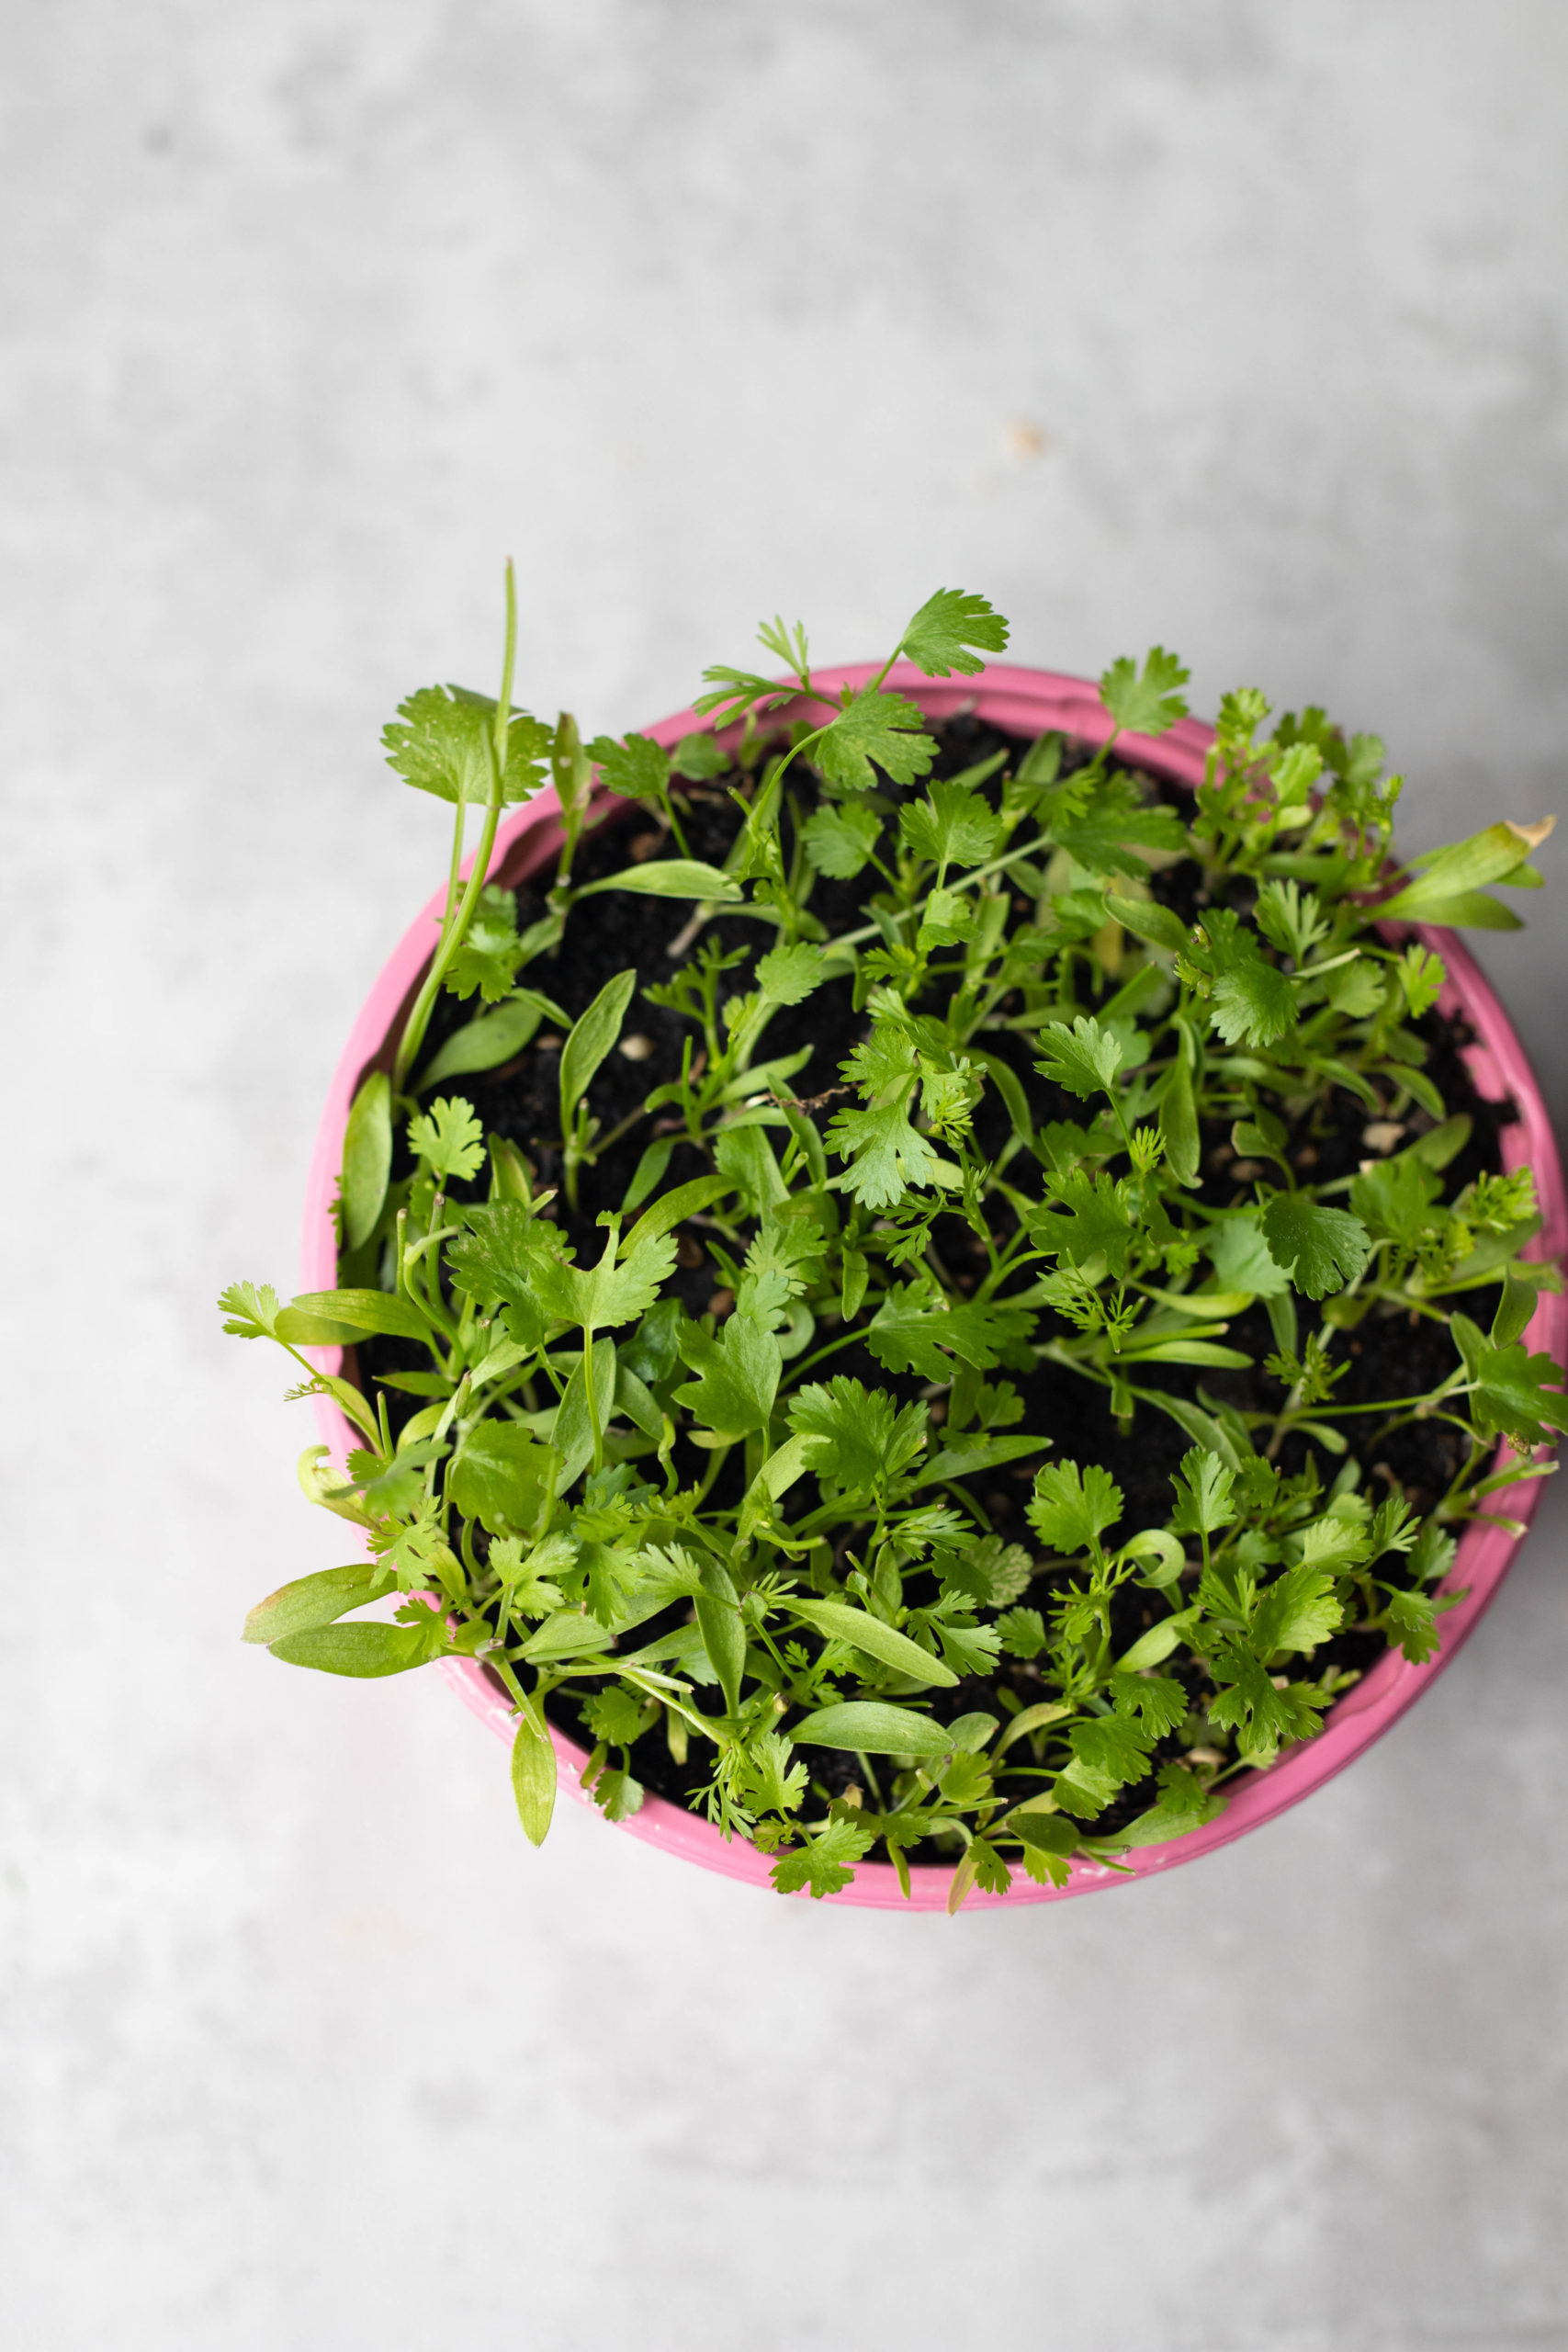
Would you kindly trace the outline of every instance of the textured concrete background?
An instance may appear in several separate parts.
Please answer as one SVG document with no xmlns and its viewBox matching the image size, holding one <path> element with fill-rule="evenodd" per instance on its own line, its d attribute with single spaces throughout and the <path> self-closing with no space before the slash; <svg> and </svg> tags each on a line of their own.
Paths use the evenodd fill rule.
<svg viewBox="0 0 1568 2352">
<path fill-rule="evenodd" d="M 501 1751 L 433 1680 L 360 1689 L 281 1670 L 235 1641 L 244 1606 L 340 1550 L 293 1489 L 303 1426 L 271 1363 L 219 1337 L 210 1297 L 232 1275 L 288 1280 L 315 1109 L 354 1009 L 443 858 L 438 817 L 388 780 L 376 737 L 398 694 L 434 676 L 491 679 L 502 555 L 522 566 L 524 695 L 621 728 L 684 702 L 705 659 L 743 659 L 759 613 L 805 614 L 824 656 L 871 653 L 939 582 L 986 590 L 1014 617 L 1019 658 L 1086 670 L 1159 636 L 1192 660 L 1201 705 L 1243 679 L 1381 729 L 1408 773 L 1415 838 L 1565 804 L 1567 17 L 1551 0 L 11 0 L 3 22 L 6 957 L 12 967 L 7 1516 L 0 2316 L 16 2352 L 415 2352 L 1038 2346 L 1042 2352 L 1446 2352 L 1568 2346 L 1566 1512 L 1555 1496 L 1506 1596 L 1450 1680 L 1354 1774 L 1259 1838 L 1170 1880 L 1066 1907 L 946 1923 L 780 1905 L 679 1870 L 569 1810 L 540 1857 L 517 1836 Z M 1525 940 L 1485 945 L 1561 1110 L 1568 1098 L 1562 906 L 1549 899 Z"/>
</svg>

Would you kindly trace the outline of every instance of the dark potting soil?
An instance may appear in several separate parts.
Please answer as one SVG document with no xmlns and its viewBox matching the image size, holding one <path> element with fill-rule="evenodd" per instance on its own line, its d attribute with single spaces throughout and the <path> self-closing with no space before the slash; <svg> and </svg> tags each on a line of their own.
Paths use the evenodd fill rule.
<svg viewBox="0 0 1568 2352">
<path fill-rule="evenodd" d="M 700 939 L 745 953 L 720 983 L 723 996 L 745 991 L 753 956 L 770 944 L 771 932 L 746 916 L 718 911 L 693 932 L 690 904 L 613 892 L 574 905 L 559 948 L 526 974 L 575 1021 L 611 978 L 633 966 L 638 982 L 619 1047 L 602 1067 L 588 1097 L 603 1135 L 633 1119 L 650 1091 L 678 1077 L 691 1023 L 646 998 L 648 987 L 670 981 Z M 1106 1391 L 1049 1362 L 1009 1373 L 1026 1408 L 1020 1428 L 1050 1439 L 1050 1459 L 1102 1464 L 1123 1492 L 1125 1527 L 1163 1524 L 1171 1504 L 1171 1477 L 1191 1441 L 1172 1418 L 1147 1406 L 1126 1429 L 1112 1417 Z M 558 1184 L 558 1031 L 545 1030 L 508 1066 L 452 1081 L 485 1126 L 525 1153 L 542 1187 Z M 1419 1393 L 1443 1380 L 1458 1361 L 1445 1328 L 1423 1317 L 1369 1317 L 1345 1343 L 1336 1406 Z M 761 1053 L 768 1061 L 807 1048 L 810 1058 L 787 1081 L 796 1100 L 828 1097 L 812 1114 L 820 1128 L 837 1107 L 840 1064 L 869 1027 L 845 979 L 773 1016 Z M 1426 1065 L 1450 1112 L 1470 1114 L 1472 1135 L 1445 1173 L 1445 1194 L 1502 1164 L 1498 1135 L 1517 1111 L 1478 1095 L 1461 1055 L 1471 1036 L 1461 1022 L 1432 1012 L 1416 1024 L 1428 1050 Z M 1350 1426 L 1368 1434 L 1369 1457 L 1349 1447 L 1373 1499 L 1400 1488 L 1418 1514 L 1431 1510 L 1462 1464 L 1464 1438 L 1446 1422 L 1413 1422 L 1372 1446 L 1372 1417 Z M 1258 1305 L 1231 1321 L 1226 1340 L 1254 1359 L 1245 1372 L 1145 1366 L 1143 1384 L 1251 1411 L 1278 1411 L 1282 1390 L 1262 1366 L 1275 1345 L 1265 1308 Z M 618 1207 L 660 1120 L 642 1118 L 581 1171 L 575 1214 L 559 1193 L 553 1211 L 582 1261 L 602 1250 L 599 1212 Z M 1355 1172 L 1372 1149 L 1363 1135 L 1372 1114 L 1341 1090 L 1302 1120 L 1287 1147 L 1299 1171 L 1319 1184 Z M 636 860 L 675 854 L 675 844 L 638 806 L 618 803 L 579 851 L 575 879 L 596 880 Z M 682 822 L 689 854 L 722 865 L 741 820 L 724 787 L 739 775 L 688 789 Z M 1043 1690 L 1034 1664 L 1004 1659 L 995 1675 L 929 1693 L 923 1702 L 941 1721 L 998 1707 L 998 1685 L 1032 1704 Z M 931 724 L 940 747 L 933 775 L 953 776 L 1000 751 L 1016 760 L 1029 745 L 969 714 Z M 987 1523 L 1006 1539 L 1030 1541 L 1025 1515 L 1037 1460 L 981 1475 L 970 1492 Z M 670 1288 L 693 1317 L 727 1311 L 730 1297 L 696 1227 L 685 1227 Z M 1015 1068 L 1037 1122 L 1083 1120 L 1083 1105 L 1035 1072 L 1033 1047 L 1016 1032 L 988 1032 L 986 1044 Z M 707 1781 L 701 1756 L 677 1766 L 657 1724 L 633 1749 L 632 1767 L 645 1786 L 683 1805 Z M 1202 1198 L 1216 1206 L 1251 1198 L 1251 1170 L 1237 1174 L 1227 1125 L 1202 1134 Z M 1383 1634 L 1346 1630 L 1320 1646 L 1303 1672 L 1362 1674 L 1386 1646 Z M 1152 1758 L 1150 1774 L 1089 1825 L 1089 1835 L 1112 1835 L 1153 1802 L 1155 1770 L 1184 1751 L 1173 1734 Z M 932 1234 L 939 1253 L 960 1288 L 972 1287 L 983 1253 L 962 1220 L 939 1218 Z M 856 928 L 866 878 L 818 884 L 810 908 L 833 932 Z M 385 1374 L 426 1367 L 417 1344 L 377 1338 L 358 1349 L 360 1374 L 378 1385 Z M 1155 876 L 1153 893 L 1190 922 L 1201 913 L 1201 869 L 1187 861 Z M 889 1374 L 860 1347 L 841 1351 L 832 1367 L 911 1401 L 924 1384 Z M 1120 1648 L 1154 1620 L 1142 1589 L 1125 1586 L 1113 1605 L 1113 1634 Z M 591 1688 L 579 1682 L 551 1693 L 547 1712 L 571 1736 L 591 1747 L 579 1711 Z M 816 1750 L 813 1785 L 828 1795 L 840 1793 L 860 1773 L 855 1758 Z M 434 1011 L 426 1057 L 482 1008 L 443 994 Z M 990 1089 L 975 1114 L 978 1148 L 994 1155 L 1008 1135 L 1006 1109 Z M 660 1190 L 706 1171 L 706 1161 L 683 1140 L 678 1143 Z M 1200 1713 L 1209 1692 L 1195 1661 L 1169 1660 Z M 545 915 L 544 897 L 528 882 L 515 892 L 520 929 Z M 639 1646 L 684 1621 L 684 1603 L 636 1630 Z M 401 1428 L 422 1400 L 383 1389 L 393 1428 Z M 739 1451 L 713 1495 L 718 1505 L 739 1498 Z M 1297 1436 L 1280 1457 L 1288 1473 L 1304 1467 L 1308 1446 Z M 1302 1341 L 1322 1320 L 1312 1301 L 1297 1300 Z M 1393 1149 L 1435 1124 L 1416 1108 Z M 1183 788 L 1153 778 L 1154 789 L 1174 806 L 1188 805 Z M 706 1463 L 682 1443 L 675 1459 L 688 1477 Z M 813 805 L 805 777 L 785 831 Z M 483 1198 L 484 1178 L 451 1187 L 455 1197 Z M 882 797 L 894 807 L 914 795 L 883 781 Z M 1043 1311 L 1038 1337 L 1069 1329 Z M 1481 1293 L 1466 1304 L 1485 1322 L 1492 1301 Z M 412 1172 L 401 1134 L 393 1175 Z M 912 1572 L 905 1577 L 911 1600 L 927 1599 Z M 1088 756 L 1069 748 L 1066 770 Z"/>
</svg>

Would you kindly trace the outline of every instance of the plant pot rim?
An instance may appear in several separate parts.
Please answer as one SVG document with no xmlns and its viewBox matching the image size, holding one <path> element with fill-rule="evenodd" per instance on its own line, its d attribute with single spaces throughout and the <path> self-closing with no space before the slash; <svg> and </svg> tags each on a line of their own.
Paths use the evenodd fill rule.
<svg viewBox="0 0 1568 2352">
<path fill-rule="evenodd" d="M 1217 1820 L 1179 1838 L 1129 1852 L 1122 1871 L 1079 1857 L 1060 1889 L 1017 1877 L 1006 1896 L 971 1891 L 965 1911 L 1057 1901 L 1154 1876 L 1196 1860 L 1262 1826 L 1333 1779 L 1390 1729 L 1450 1662 L 1491 1603 L 1523 1540 L 1498 1526 L 1470 1525 L 1461 1536 L 1455 1565 L 1442 1589 L 1467 1594 L 1439 1620 L 1439 1652 L 1419 1666 L 1390 1648 L 1331 1711 L 1321 1731 L 1243 1783 Z M 1421 926 L 1416 935 L 1443 956 L 1449 977 L 1438 1005 L 1466 1014 L 1477 1042 L 1464 1053 L 1474 1084 L 1489 1099 L 1513 1098 L 1519 1117 L 1501 1132 L 1504 1167 L 1533 1169 L 1544 1227 L 1524 1254 L 1556 1259 L 1568 1250 L 1568 1193 L 1546 1105 L 1523 1048 L 1493 989 L 1455 933 Z M 348 1109 L 365 1072 L 389 1057 L 389 1039 L 429 961 L 446 896 L 443 885 L 404 933 L 371 989 L 341 1056 L 324 1105 L 307 1186 L 302 1245 L 301 1290 L 325 1290 L 336 1284 L 336 1231 L 333 1213 Z M 1096 744 L 1111 731 L 1092 681 L 1016 664 L 993 663 L 974 680 L 934 680 L 899 662 L 886 680 L 938 718 L 968 711 L 1021 736 L 1055 729 Z M 771 1891 L 770 1860 L 739 1840 L 726 1841 L 711 1824 L 649 1791 L 639 1811 L 618 1826 L 625 1833 L 691 1863 Z M 936 1910 L 945 1906 L 951 1865 L 911 1865 L 912 1895 L 906 1900 L 891 1865 L 861 1863 L 849 1888 L 822 1900 L 852 1907 Z M 514 882 L 547 857 L 556 839 L 559 803 L 547 786 L 500 827 L 491 863 L 491 876 Z M 1190 717 L 1159 740 L 1123 734 L 1118 747 L 1152 774 L 1193 786 L 1201 780 L 1213 729 Z M 437 1669 L 473 1712 L 510 1742 L 516 1727 L 511 1703 L 475 1660 L 443 1660 Z M 1562 1361 L 1568 1329 L 1568 1295 L 1541 1295 L 1527 1341 Z M 315 1399 L 319 1432 L 339 1464 L 354 1440 L 338 1408 L 325 1396 Z M 688 708 L 641 730 L 667 748 L 709 725 Z M 579 1781 L 587 1752 L 552 1726 L 566 1788 L 592 1806 Z M 818 683 L 832 691 L 878 675 L 875 663 L 817 671 Z M 1528 1523 L 1540 1500 L 1539 1478 L 1508 1492 L 1508 1515 Z M 341 1351 L 310 1351 L 323 1369 L 338 1368 Z"/>
</svg>

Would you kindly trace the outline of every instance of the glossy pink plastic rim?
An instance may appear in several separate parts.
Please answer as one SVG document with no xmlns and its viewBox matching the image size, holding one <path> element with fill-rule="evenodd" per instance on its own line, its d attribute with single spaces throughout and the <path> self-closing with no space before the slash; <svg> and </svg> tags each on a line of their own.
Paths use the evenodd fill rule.
<svg viewBox="0 0 1568 2352">
<path fill-rule="evenodd" d="M 1323 1730 L 1241 1788 L 1218 1821 L 1179 1839 L 1127 1854 L 1124 1872 L 1080 1859 L 1062 1889 L 1039 1886 L 1018 1874 L 1006 1896 L 970 1893 L 965 1911 L 1062 1900 L 1151 1877 L 1194 1860 L 1260 1827 L 1334 1778 L 1391 1728 L 1451 1661 L 1495 1595 L 1522 1540 L 1495 1526 L 1466 1531 L 1448 1585 L 1467 1597 L 1443 1617 L 1440 1654 L 1419 1667 L 1388 1653 L 1334 1709 Z M 438 889 L 394 948 L 367 998 L 342 1055 L 323 1109 L 306 1193 L 301 1289 L 323 1290 L 335 1284 L 334 1200 L 348 1109 L 364 1073 L 389 1057 L 397 1024 L 429 961 L 446 896 Z M 1453 933 L 1422 933 L 1443 956 L 1450 976 L 1442 1003 L 1463 1009 L 1478 1040 L 1466 1057 L 1481 1092 L 1495 1100 L 1511 1095 L 1521 1115 L 1503 1132 L 1506 1165 L 1532 1167 L 1545 1224 L 1529 1254 L 1559 1259 L 1568 1248 L 1568 1208 L 1559 1155 L 1543 1100 L 1522 1047 L 1490 986 Z M 1008 731 L 1029 736 L 1053 728 L 1097 743 L 1110 729 L 1096 687 L 1087 680 L 1010 665 L 994 665 L 975 682 L 936 682 L 898 664 L 887 680 L 936 718 L 969 709 Z M 735 1880 L 769 1887 L 769 1860 L 652 1792 L 621 1830 L 661 1850 Z M 558 836 L 558 806 L 548 789 L 502 825 L 491 861 L 491 875 L 513 882 L 552 854 Z M 891 1866 L 862 1864 L 850 1888 L 826 1900 L 855 1907 L 931 1910 L 945 1906 L 951 1867 L 914 1867 L 912 1898 L 905 1899 Z M 1213 730 L 1190 718 L 1159 740 L 1123 736 L 1122 745 L 1152 772 L 1193 786 L 1201 780 Z M 469 1709 L 509 1742 L 516 1722 L 509 1702 L 476 1662 L 444 1661 L 439 1668 Z M 1568 1296 L 1543 1295 L 1529 1332 L 1529 1344 L 1563 1360 Z M 591 1805 L 579 1782 L 586 1752 L 555 1730 L 564 1788 Z M 320 1431 L 340 1463 L 352 1436 L 336 1407 L 317 1399 Z M 1541 1492 L 1540 1480 L 1524 1482 L 1494 1503 L 1520 1522 L 1531 1519 Z M 688 709 L 644 730 L 667 747 L 705 723 Z M 864 682 L 875 670 L 866 663 L 818 673 L 829 688 Z M 337 1354 L 323 1350 L 319 1360 L 335 1368 Z"/>
</svg>

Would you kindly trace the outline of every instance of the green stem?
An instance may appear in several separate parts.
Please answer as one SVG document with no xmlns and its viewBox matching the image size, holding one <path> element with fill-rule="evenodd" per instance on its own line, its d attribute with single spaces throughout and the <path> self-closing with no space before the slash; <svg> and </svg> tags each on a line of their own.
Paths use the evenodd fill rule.
<svg viewBox="0 0 1568 2352">
<path fill-rule="evenodd" d="M 515 573 L 510 560 L 506 568 L 506 617 L 502 678 L 492 727 L 487 741 L 490 777 L 483 827 L 468 884 L 454 915 L 445 923 L 431 968 L 410 1013 L 400 1040 L 390 1082 L 394 1097 L 401 1093 L 410 1067 L 422 1046 L 432 1012 L 444 978 L 467 933 L 485 884 L 502 805 L 516 636 Z"/>
</svg>

